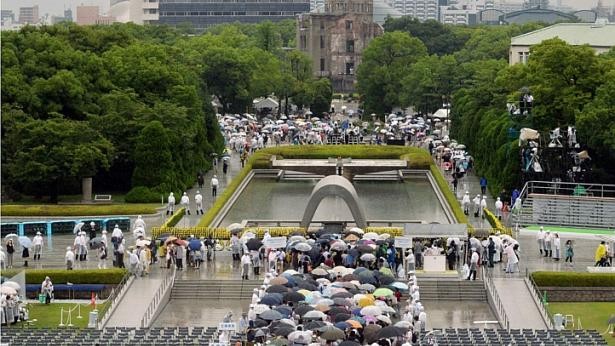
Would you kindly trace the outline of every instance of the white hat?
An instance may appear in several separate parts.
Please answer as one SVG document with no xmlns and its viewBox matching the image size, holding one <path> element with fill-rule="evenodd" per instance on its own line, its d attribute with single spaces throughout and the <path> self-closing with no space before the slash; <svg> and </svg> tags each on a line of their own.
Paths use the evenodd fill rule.
<svg viewBox="0 0 615 346">
<path fill-rule="evenodd" d="M 184 192 L 183 195 L 187 195 L 187 192 Z"/>
<path fill-rule="evenodd" d="M 71 248 L 70 246 L 69 246 L 68 245 L 66 249 L 67 251 L 72 249 Z"/>
<path fill-rule="evenodd" d="M 95 222 L 91 221 L 90 224 L 90 226 L 95 226 Z"/>
<path fill-rule="evenodd" d="M 199 194 L 200 194 L 200 191 L 198 189 L 196 193 Z"/>
<path fill-rule="evenodd" d="M 107 230 L 103 230 L 102 233 L 103 234 L 107 234 Z"/>
<path fill-rule="evenodd" d="M 119 228 L 119 225 L 117 224 L 116 223 L 114 227 L 116 228 Z"/>
<path fill-rule="evenodd" d="M 42 232 L 38 231 L 37 230 L 36 235 L 41 235 L 41 233 Z"/>
<path fill-rule="evenodd" d="M 475 252 L 478 250 L 475 248 L 470 249 Z"/>
</svg>

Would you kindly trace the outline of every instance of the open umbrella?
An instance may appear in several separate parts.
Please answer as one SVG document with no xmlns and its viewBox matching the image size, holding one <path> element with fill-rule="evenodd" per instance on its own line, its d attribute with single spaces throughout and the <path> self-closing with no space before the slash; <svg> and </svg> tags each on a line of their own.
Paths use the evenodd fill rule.
<svg viewBox="0 0 615 346">
<path fill-rule="evenodd" d="M 362 284 L 358 287 L 361 291 L 362 290 L 369 292 L 373 292 L 376 288 L 374 285 L 370 284 Z"/>
<path fill-rule="evenodd" d="M 312 311 L 315 309 L 311 306 L 306 304 L 302 304 L 304 305 L 301 305 L 296 308 L 295 309 L 295 313 L 300 316 L 302 316 L 306 314 L 307 312 Z"/>
<path fill-rule="evenodd" d="M 285 302 L 298 302 L 303 301 L 305 300 L 305 296 L 297 292 L 288 292 L 284 294 L 284 298 L 283 298 Z"/>
<path fill-rule="evenodd" d="M 326 325 L 323 321 L 310 321 L 305 323 L 304 324 L 304 329 L 307 330 L 316 330 Z M 305 317 L 304 318 L 305 320 Z"/>
<path fill-rule="evenodd" d="M 286 287 L 281 285 L 273 285 L 269 287 L 266 290 L 267 293 L 279 293 L 283 294 L 288 292 L 290 290 Z"/>
<path fill-rule="evenodd" d="M 330 272 L 336 275 L 345 275 L 348 269 L 346 267 L 342 266 L 336 266 L 330 270 Z"/>
<path fill-rule="evenodd" d="M 392 322 L 390 318 L 388 316 L 384 315 L 380 315 L 376 317 L 378 321 L 380 321 L 388 325 L 392 324 Z"/>
<path fill-rule="evenodd" d="M 89 241 L 89 245 L 91 249 L 97 249 L 103 246 L 103 241 L 101 237 L 95 237 Z"/>
<path fill-rule="evenodd" d="M 255 319 L 253 323 L 255 328 L 260 328 L 268 326 L 270 322 L 266 321 L 262 319 Z"/>
<path fill-rule="evenodd" d="M 377 334 L 378 339 L 391 338 L 399 337 L 404 336 L 404 331 L 397 327 L 393 326 L 388 326 L 379 330 Z"/>
<path fill-rule="evenodd" d="M 81 231 L 83 227 L 85 224 L 84 222 L 80 222 L 76 224 L 73 229 L 73 233 L 76 234 Z"/>
<path fill-rule="evenodd" d="M 341 241 L 337 241 L 330 245 L 330 249 L 332 250 L 339 251 L 343 251 L 348 249 L 348 245 L 345 242 Z"/>
<path fill-rule="evenodd" d="M 291 333 L 295 331 L 295 328 L 289 326 L 283 325 L 274 329 L 272 334 L 276 336 L 281 336 L 286 337 Z"/>
<path fill-rule="evenodd" d="M 326 316 L 323 312 L 315 310 L 311 311 L 309 311 L 304 314 L 303 317 L 304 320 L 310 319 L 313 320 L 322 320 L 326 318 Z"/>
<path fill-rule="evenodd" d="M 376 259 L 375 255 L 368 253 L 364 254 L 360 257 L 361 260 L 370 262 L 371 261 L 375 261 Z"/>
<path fill-rule="evenodd" d="M 258 304 L 254 306 L 254 310 L 256 314 L 259 314 L 264 312 L 265 311 L 270 310 L 270 307 L 268 305 L 262 304 Z"/>
<path fill-rule="evenodd" d="M 255 251 L 259 250 L 263 245 L 262 241 L 256 238 L 250 238 L 246 243 L 248 250 Z"/>
<path fill-rule="evenodd" d="M 287 284 L 289 280 L 283 276 L 279 276 L 270 280 L 270 284 L 273 285 L 285 285 Z"/>
<path fill-rule="evenodd" d="M 375 240 L 379 239 L 379 235 L 377 233 L 373 232 L 368 232 L 363 235 L 363 239 L 368 239 Z"/>
<path fill-rule="evenodd" d="M 349 234 L 344 237 L 344 239 L 345 241 L 350 242 L 358 241 L 360 239 L 359 236 L 358 236 L 354 234 Z"/>
<path fill-rule="evenodd" d="M 15 295 L 17 294 L 17 290 L 15 288 L 8 286 L 3 285 L 1 286 L 0 287 L 0 293 L 8 295 Z"/>
<path fill-rule="evenodd" d="M 373 305 L 369 306 L 367 306 L 361 309 L 360 311 L 361 315 L 366 316 L 377 316 L 382 314 L 382 309 L 381 311 L 380 307 Z"/>
<path fill-rule="evenodd" d="M 381 328 L 381 326 L 376 324 L 368 324 L 364 329 L 364 341 L 368 343 L 372 343 L 378 340 L 378 332 Z"/>
<path fill-rule="evenodd" d="M 241 224 L 237 223 L 233 223 L 226 227 L 232 233 L 234 233 L 240 231 L 244 228 Z"/>
<path fill-rule="evenodd" d="M 332 299 L 339 298 L 352 298 L 353 296 L 352 294 L 346 291 L 341 291 L 336 293 L 331 296 Z"/>
<path fill-rule="evenodd" d="M 28 248 L 29 248 L 32 246 L 32 242 L 31 239 L 25 236 L 20 236 L 18 239 L 19 244 L 23 247 Z"/>
<path fill-rule="evenodd" d="M 11 281 L 6 281 L 1 285 L 4 286 L 11 287 L 17 291 L 21 289 L 21 287 L 17 282 Z"/>
<path fill-rule="evenodd" d="M 148 245 L 152 242 L 144 239 L 138 239 L 136 242 L 136 246 L 139 247 L 143 247 L 150 246 Z M 200 249 L 200 246 L 199 247 Z"/>
<path fill-rule="evenodd" d="M 394 277 L 394 275 L 391 270 L 392 269 L 385 267 L 383 267 L 379 270 L 382 275 Z"/>
<path fill-rule="evenodd" d="M 268 294 L 262 297 L 259 303 L 271 306 L 274 305 L 280 305 L 282 302 L 282 298 L 279 296 L 272 294 Z"/>
<path fill-rule="evenodd" d="M 384 286 L 392 284 L 394 281 L 395 283 L 395 278 L 391 276 L 385 275 L 381 275 L 378 279 L 378 280 L 382 286 Z"/>
<path fill-rule="evenodd" d="M 268 321 L 279 320 L 285 317 L 279 312 L 275 310 L 267 310 L 259 315 L 259 319 L 260 318 Z"/>
<path fill-rule="evenodd" d="M 339 313 L 333 317 L 334 322 L 340 322 L 345 321 L 351 318 L 351 314 L 345 313 Z"/>
<path fill-rule="evenodd" d="M 373 292 L 374 297 L 386 297 L 391 296 L 395 293 L 393 291 L 387 288 L 378 288 Z"/>
<path fill-rule="evenodd" d="M 390 286 L 400 290 L 408 290 L 408 285 L 402 282 L 395 282 L 390 285 Z"/>
<path fill-rule="evenodd" d="M 294 246 L 295 250 L 302 252 L 307 252 L 311 250 L 312 248 L 313 247 L 308 244 L 303 242 L 300 242 Z"/>
<path fill-rule="evenodd" d="M 178 238 L 174 236 L 171 236 L 167 237 L 164 243 L 166 245 L 167 245 L 176 241 L 177 239 L 178 241 Z"/>
<path fill-rule="evenodd" d="M 301 242 L 305 242 L 306 240 L 306 238 L 300 235 L 296 235 L 291 237 L 287 240 L 290 242 L 294 242 L 296 241 Z"/>
<path fill-rule="evenodd" d="M 347 323 L 351 326 L 350 327 L 357 329 L 363 328 L 362 323 L 357 320 L 351 318 L 345 322 Z"/>
<path fill-rule="evenodd" d="M 331 341 L 336 340 L 340 340 L 345 338 L 345 334 L 344 331 L 336 327 L 332 326 L 326 326 L 319 329 L 318 329 L 321 333 L 321 338 Z"/>
<path fill-rule="evenodd" d="M 292 313 L 292 308 L 289 307 L 289 306 L 281 305 L 283 306 L 279 306 L 273 309 L 272 310 L 276 311 L 283 315 L 286 320 L 289 321 L 291 321 L 287 319 Z"/>
<path fill-rule="evenodd" d="M 322 268 L 317 268 L 313 270 L 312 270 L 311 274 L 315 276 L 327 276 L 329 275 L 327 271 Z"/>
<path fill-rule="evenodd" d="M 200 250 L 200 249 L 202 245 L 200 240 L 196 239 L 191 239 L 188 243 L 188 245 L 189 249 L 194 251 L 195 250 Z"/>
</svg>

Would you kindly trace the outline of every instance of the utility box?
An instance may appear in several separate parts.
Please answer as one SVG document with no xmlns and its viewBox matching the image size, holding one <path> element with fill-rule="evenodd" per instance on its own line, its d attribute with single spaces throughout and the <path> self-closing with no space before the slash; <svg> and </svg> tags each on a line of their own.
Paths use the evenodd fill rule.
<svg viewBox="0 0 615 346">
<path fill-rule="evenodd" d="M 97 328 L 98 318 L 98 311 L 96 310 L 89 312 L 89 315 L 88 328 Z"/>
</svg>

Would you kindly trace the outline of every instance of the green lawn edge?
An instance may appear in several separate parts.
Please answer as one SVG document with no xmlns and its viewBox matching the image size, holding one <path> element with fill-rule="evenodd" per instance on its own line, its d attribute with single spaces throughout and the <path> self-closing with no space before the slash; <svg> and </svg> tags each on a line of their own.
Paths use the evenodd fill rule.
<svg viewBox="0 0 615 346">
<path fill-rule="evenodd" d="M 159 206 L 155 204 L 122 204 L 100 205 L 74 205 L 70 204 L 62 205 L 29 205 L 7 204 L 3 204 L 0 208 L 0 215 L 4 217 L 14 216 L 19 217 L 61 216 L 94 216 L 117 215 L 141 215 L 156 214 Z"/>
<path fill-rule="evenodd" d="M 197 227 L 208 227 L 217 215 L 252 169 L 264 169 L 271 168 L 270 158 L 274 155 L 279 158 L 298 159 L 323 159 L 331 157 L 350 157 L 356 159 L 400 159 L 408 161 L 408 169 L 419 169 L 430 170 L 438 186 L 450 207 L 458 223 L 466 223 L 470 231 L 473 230 L 452 191 L 448 188 L 448 184 L 432 160 L 428 151 L 422 148 L 401 146 L 340 145 L 336 146 L 306 145 L 304 146 L 293 146 L 273 147 L 260 150 L 253 154 L 240 172 L 236 175 L 207 212 L 200 220 Z"/>
<path fill-rule="evenodd" d="M 594 234 L 615 236 L 615 230 L 602 229 L 580 228 L 565 227 L 559 226 L 543 225 L 544 229 L 549 231 L 562 233 L 581 234 Z M 531 225 L 526 227 L 525 226 L 525 230 L 534 231 L 538 231 L 541 226 L 537 225 Z"/>
<path fill-rule="evenodd" d="M 580 317 L 583 330 L 584 329 L 592 329 L 601 334 L 605 332 L 608 326 L 607 322 L 611 315 L 615 315 L 615 302 L 550 302 L 546 307 L 551 317 L 558 313 L 564 315 L 570 314 L 573 315 L 574 321 L 574 328 L 572 325 L 568 325 L 566 329 L 578 329 L 578 320 Z M 605 333 L 604 337 L 608 345 L 615 346 L 615 337 Z"/>
</svg>

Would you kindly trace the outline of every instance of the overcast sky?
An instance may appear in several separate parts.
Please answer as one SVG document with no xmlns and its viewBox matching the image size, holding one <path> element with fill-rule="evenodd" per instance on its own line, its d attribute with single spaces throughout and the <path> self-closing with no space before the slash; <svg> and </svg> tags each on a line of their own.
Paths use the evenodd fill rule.
<svg viewBox="0 0 615 346">
<path fill-rule="evenodd" d="M 39 12 L 41 16 L 47 13 L 51 15 L 62 15 L 65 8 L 71 8 L 73 11 L 73 18 L 75 15 L 75 9 L 77 5 L 98 5 L 103 13 L 107 11 L 109 7 L 109 0 L 0 0 L 2 9 L 6 9 L 13 10 L 17 15 L 19 7 L 26 6 L 39 5 Z M 570 6 L 579 9 L 588 9 L 594 6 L 597 2 L 597 0 L 561 0 L 563 5 Z M 615 3 L 615 0 L 603 0 L 603 4 L 607 6 Z M 523 0 L 506 0 L 510 2 L 520 2 Z M 551 3 L 555 4 L 558 0 L 550 0 Z"/>
</svg>

